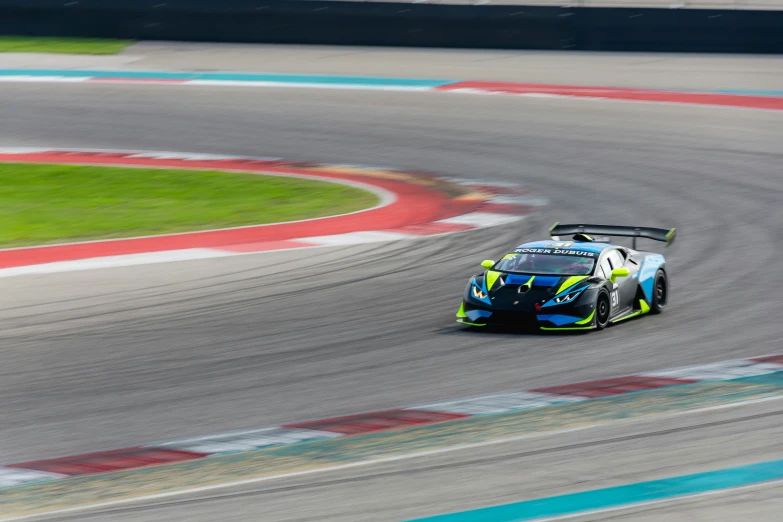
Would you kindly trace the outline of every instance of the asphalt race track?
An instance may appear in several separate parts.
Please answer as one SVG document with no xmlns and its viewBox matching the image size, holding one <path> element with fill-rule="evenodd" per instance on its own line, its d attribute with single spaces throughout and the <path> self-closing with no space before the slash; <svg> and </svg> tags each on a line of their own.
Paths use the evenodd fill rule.
<svg viewBox="0 0 783 522">
<path fill-rule="evenodd" d="M 117 85 L 0 85 L 0 141 L 5 146 L 121 148 L 206 152 L 425 169 L 469 178 L 520 182 L 552 200 L 540 219 L 515 229 L 463 233 L 432 240 L 254 255 L 231 258 L 3 279 L 0 303 L 1 463 L 129 446 L 151 441 L 517 389 L 525 389 L 699 363 L 780 352 L 783 330 L 779 316 L 783 295 L 775 286 L 782 271 L 783 113 L 625 102 L 447 94 Z M 134 505 L 73 520 L 391 520 L 529 498 L 602 485 L 781 456 L 780 405 L 755 406 L 490 448 L 477 452 L 222 491 L 219 497 Z M 678 227 L 678 242 L 665 252 L 672 285 L 667 312 L 586 335 L 527 335 L 465 332 L 452 321 L 467 277 L 509 246 L 543 234 L 554 220 Z M 622 520 L 737 519 L 752 513 L 756 520 L 771 520 L 781 508 L 779 490 L 762 489 L 714 497 L 698 505 L 678 504 L 613 515 Z"/>
</svg>

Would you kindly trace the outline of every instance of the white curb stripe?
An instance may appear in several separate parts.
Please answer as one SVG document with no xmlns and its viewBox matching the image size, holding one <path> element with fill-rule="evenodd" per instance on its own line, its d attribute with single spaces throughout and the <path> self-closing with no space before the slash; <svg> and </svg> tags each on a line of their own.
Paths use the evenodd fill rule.
<svg viewBox="0 0 783 522">
<path fill-rule="evenodd" d="M 290 444 L 328 438 L 346 437 L 345 433 L 303 428 L 287 428 L 276 426 L 228 432 L 171 441 L 163 441 L 143 446 L 147 448 L 154 448 L 191 451 L 210 455 L 248 451 L 273 445 Z M 486 396 L 460 399 L 424 405 L 397 408 L 401 410 L 428 411 L 444 413 L 458 413 L 470 416 L 537 408 L 581 401 L 597 400 L 595 398 L 527 391 L 513 391 Z M 760 362 L 749 359 L 740 359 L 632 375 L 647 377 L 661 376 L 687 378 L 686 375 L 709 377 L 708 381 L 723 381 L 783 371 L 783 363 Z M 29 482 L 69 477 L 53 473 L 48 477 L 35 470 L 25 470 L 18 468 L 0 467 L 0 487 L 4 474 L 9 485 L 17 485 Z M 751 400 L 746 404 L 783 399 L 783 395 Z M 732 405 L 719 405 L 703 410 L 723 409 Z M 29 471 L 34 474 L 23 475 L 15 470 Z M 382 412 L 364 412 L 367 416 Z M 572 383 L 571 387 L 589 383 Z M 673 415 L 687 414 L 686 410 Z"/>
<path fill-rule="evenodd" d="M 18 468 L 6 467 L 0 467 L 0 487 L 6 487 L 37 482 L 47 481 L 69 477 L 63 474 Z"/>
<path fill-rule="evenodd" d="M 210 454 L 211 455 L 232 452 L 249 451 L 271 446 L 340 437 L 343 434 L 315 430 L 288 428 L 267 428 L 261 429 L 186 439 L 148 446 L 152 447 L 172 449 Z"/>
<path fill-rule="evenodd" d="M 599 427 L 622 426 L 650 419 L 674 418 L 704 412 L 719 411 L 780 400 L 783 396 L 774 396 L 761 398 L 656 415 L 650 415 L 645 418 L 624 419 L 546 432 L 518 435 L 510 437 L 409 453 L 317 468 L 216 484 L 186 488 L 180 490 L 101 502 L 73 507 L 51 510 L 33 514 L 0 518 L 0 522 L 8 522 L 33 519 L 47 516 L 60 515 L 82 511 L 174 497 L 283 479 L 407 460 L 499 445 L 520 441 L 583 431 Z M 773 482 L 750 485 L 746 487 L 756 487 Z"/>
<path fill-rule="evenodd" d="M 565 403 L 577 402 L 589 400 L 585 397 L 569 396 L 535 392 L 519 392 L 493 395 L 471 399 L 439 403 L 414 407 L 409 409 L 423 410 L 472 415 L 478 415 L 496 413 L 501 413 Z"/>
<path fill-rule="evenodd" d="M 646 373 L 642 376 L 687 379 L 700 381 L 711 380 L 722 380 L 761 375 L 777 372 L 783 370 L 783 365 L 775 363 L 766 363 L 747 360 L 740 360 L 738 361 L 729 361 L 676 369 L 666 371 Z"/>
</svg>

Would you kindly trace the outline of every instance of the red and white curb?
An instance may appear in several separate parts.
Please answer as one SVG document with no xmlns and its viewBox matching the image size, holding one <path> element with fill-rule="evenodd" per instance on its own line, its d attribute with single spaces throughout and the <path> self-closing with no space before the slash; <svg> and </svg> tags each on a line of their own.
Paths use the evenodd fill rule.
<svg viewBox="0 0 783 522">
<path fill-rule="evenodd" d="M 358 187 L 375 193 L 382 202 L 376 207 L 348 214 L 299 221 L 184 233 L 0 250 L 0 277 L 61 272 L 214 258 L 281 250 L 331 246 L 343 246 L 421 238 L 509 224 L 523 220 L 548 201 L 515 185 L 455 179 L 424 172 L 414 172 L 375 167 L 294 162 L 277 159 L 174 152 L 13 148 L 0 148 L 0 163 L 15 162 L 231 171 L 321 180 Z"/>
<path fill-rule="evenodd" d="M 5 487 L 161 465 L 267 448 L 458 420 L 476 416 L 511 412 L 598 399 L 617 395 L 709 381 L 725 381 L 783 371 L 783 354 L 744 359 L 739 359 L 585 382 L 447 401 L 375 412 L 369 412 L 334 418 L 290 423 L 273 427 L 257 428 L 161 442 L 128 448 L 0 466 L 0 486 Z"/>
<path fill-rule="evenodd" d="M 135 84 L 181 86 L 236 87 L 263 88 L 305 88 L 320 89 L 429 92 L 493 95 L 511 95 L 527 97 L 584 100 L 606 100 L 684 104 L 690 105 L 779 111 L 783 109 L 783 96 L 770 93 L 741 93 L 698 91 L 686 91 L 595 86 L 543 84 L 493 81 L 431 81 L 432 85 L 419 85 L 396 84 L 392 78 L 378 84 L 349 78 L 333 77 L 341 81 L 334 83 L 322 83 L 307 81 L 277 80 L 253 80 L 168 78 L 165 71 L 159 77 L 134 77 L 131 71 L 114 71 L 111 77 L 90 75 L 90 71 L 85 71 L 84 76 L 24 74 L 0 74 L 0 82 L 13 83 L 64 83 Z M 268 75 L 272 78 L 278 75 Z"/>
</svg>

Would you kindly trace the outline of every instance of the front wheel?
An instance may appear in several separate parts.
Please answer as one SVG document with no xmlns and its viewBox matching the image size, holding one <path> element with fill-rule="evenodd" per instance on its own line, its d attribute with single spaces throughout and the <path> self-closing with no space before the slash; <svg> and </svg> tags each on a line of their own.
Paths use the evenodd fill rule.
<svg viewBox="0 0 783 522">
<path fill-rule="evenodd" d="M 600 330 L 604 329 L 607 325 L 609 321 L 611 310 L 610 298 L 608 292 L 605 290 L 601 290 L 597 297 L 595 310 L 596 320 L 596 328 Z"/>
<path fill-rule="evenodd" d="M 651 313 L 656 314 L 662 313 L 666 305 L 668 296 L 668 283 L 666 275 L 661 269 L 656 274 L 654 283 L 652 304 L 651 309 Z"/>
</svg>

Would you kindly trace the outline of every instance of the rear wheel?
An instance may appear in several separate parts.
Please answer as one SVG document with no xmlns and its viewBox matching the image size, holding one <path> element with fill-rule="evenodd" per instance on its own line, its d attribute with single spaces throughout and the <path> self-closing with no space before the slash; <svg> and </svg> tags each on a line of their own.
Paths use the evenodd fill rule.
<svg viewBox="0 0 783 522">
<path fill-rule="evenodd" d="M 597 297 L 595 310 L 596 322 L 596 328 L 600 330 L 604 329 L 608 324 L 611 312 L 611 307 L 609 295 L 606 290 L 601 290 Z"/>
<path fill-rule="evenodd" d="M 668 283 L 666 275 L 661 269 L 656 274 L 653 289 L 653 296 L 651 309 L 651 313 L 656 314 L 662 313 L 666 305 L 668 296 Z"/>
</svg>

